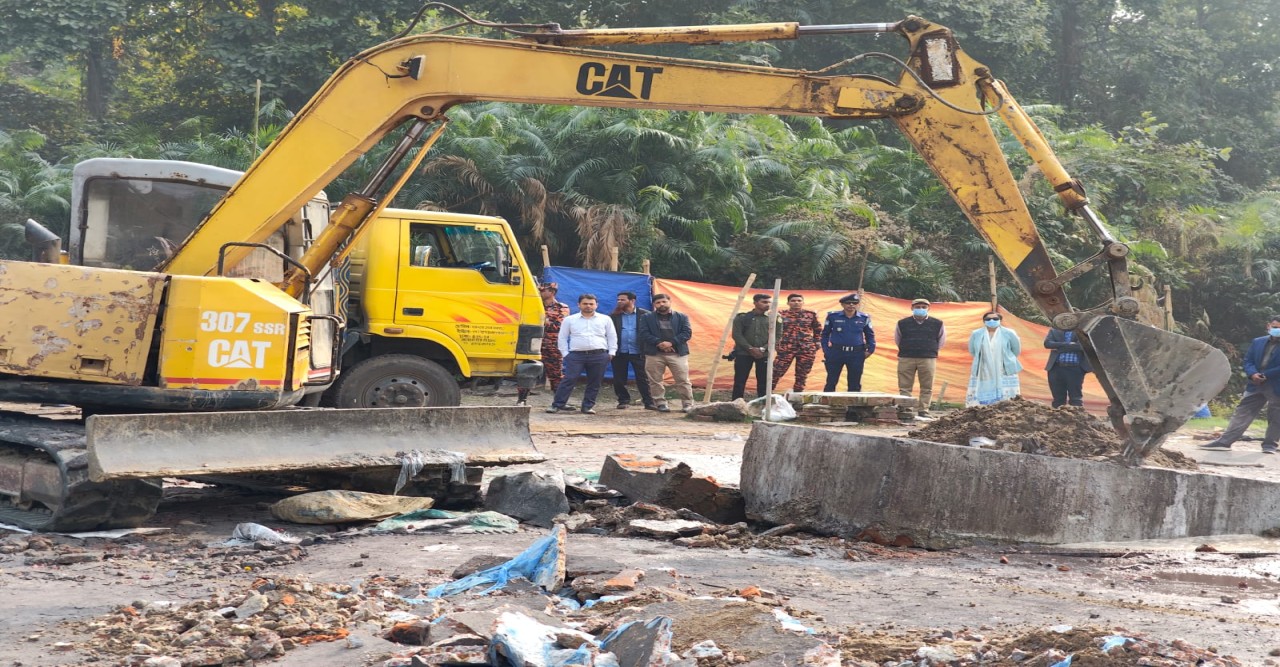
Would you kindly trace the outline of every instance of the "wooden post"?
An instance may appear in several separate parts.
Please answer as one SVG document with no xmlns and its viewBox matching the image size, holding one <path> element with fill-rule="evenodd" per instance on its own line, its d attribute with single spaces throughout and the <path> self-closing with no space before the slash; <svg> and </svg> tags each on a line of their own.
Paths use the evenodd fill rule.
<svg viewBox="0 0 1280 667">
<path fill-rule="evenodd" d="M 540 246 L 543 268 L 544 270 L 550 266 L 549 251 L 547 245 L 544 244 Z"/>
<path fill-rule="evenodd" d="M 948 388 L 948 381 L 943 381 L 939 392 L 936 400 L 939 404 L 943 403 L 945 399 L 945 395 Z M 929 409 L 929 406 L 924 406 L 924 409 Z"/>
<path fill-rule="evenodd" d="M 993 255 L 989 255 L 990 296 L 991 308 L 991 312 L 998 312 L 998 303 L 997 284 L 995 263 Z"/>
<path fill-rule="evenodd" d="M 703 398 L 703 403 L 709 403 L 713 390 L 715 378 L 723 349 L 732 332 L 732 327 L 734 319 L 738 313 L 747 294 L 751 289 L 756 277 L 755 273 L 750 274 L 738 296 L 730 317 L 727 322 L 718 345 L 714 353 L 712 363 L 708 373 L 707 385 Z"/>
<path fill-rule="evenodd" d="M 644 259 L 642 263 L 642 273 L 646 275 L 650 275 L 651 265 L 651 259 Z"/>
<path fill-rule="evenodd" d="M 254 153 L 255 157 L 261 154 L 261 148 L 258 143 L 259 133 L 259 117 L 261 109 L 261 97 L 262 83 L 261 79 L 257 79 L 255 85 L 255 92 L 254 113 L 252 125 L 252 133 L 254 145 Z"/>
<path fill-rule="evenodd" d="M 1165 327 L 1166 331 L 1173 331 L 1175 326 L 1175 322 L 1173 314 L 1173 308 L 1171 292 L 1171 286 L 1166 284 L 1163 289 L 1164 291 L 1164 305 Z"/>
<path fill-rule="evenodd" d="M 609 270 L 616 273 L 619 269 L 619 248 L 615 246 L 610 249 L 610 266 Z"/>
<path fill-rule="evenodd" d="M 864 293 L 864 284 L 865 270 L 868 262 L 871 249 L 871 245 L 869 242 L 866 248 L 865 248 L 859 273 L 857 292 L 861 298 Z"/>
<path fill-rule="evenodd" d="M 772 302 L 768 317 L 769 327 L 769 333 L 766 354 L 766 400 L 763 412 L 763 419 L 766 423 L 771 420 L 771 414 L 773 379 L 773 361 L 777 340 L 776 318 L 778 314 L 781 284 L 781 279 L 775 279 L 773 291 Z"/>
</svg>

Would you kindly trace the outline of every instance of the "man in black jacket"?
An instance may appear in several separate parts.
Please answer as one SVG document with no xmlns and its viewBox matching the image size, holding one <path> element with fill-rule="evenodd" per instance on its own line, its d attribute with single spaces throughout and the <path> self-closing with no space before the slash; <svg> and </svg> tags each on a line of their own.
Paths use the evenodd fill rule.
<svg viewBox="0 0 1280 667">
<path fill-rule="evenodd" d="M 623 291 L 618 294 L 616 307 L 611 315 L 618 337 L 618 350 L 611 363 L 614 390 L 617 398 L 617 409 L 625 409 L 631 405 L 631 397 L 626 386 L 629 366 L 635 375 L 637 387 L 645 409 L 654 409 L 654 404 L 645 375 L 645 356 L 637 333 L 640 319 L 650 312 L 636 307 L 636 293 L 629 291 Z"/>
<path fill-rule="evenodd" d="M 1073 406 L 1083 406 L 1082 397 L 1084 375 L 1091 371 L 1090 363 L 1074 332 L 1053 328 L 1048 333 L 1044 341 L 1044 347 L 1052 350 L 1046 366 L 1052 398 L 1052 407 L 1057 408 L 1068 403 Z"/>
<path fill-rule="evenodd" d="M 693 391 L 689 378 L 688 357 L 689 351 L 688 342 L 693 335 L 689 319 L 685 314 L 672 310 L 670 298 L 664 294 L 656 294 L 653 298 L 654 311 L 642 317 L 639 324 L 639 337 L 645 357 L 645 370 L 655 410 L 662 412 L 669 412 L 663 380 L 666 372 L 670 370 L 676 389 L 682 400 L 682 410 L 687 413 L 693 406 Z"/>
</svg>

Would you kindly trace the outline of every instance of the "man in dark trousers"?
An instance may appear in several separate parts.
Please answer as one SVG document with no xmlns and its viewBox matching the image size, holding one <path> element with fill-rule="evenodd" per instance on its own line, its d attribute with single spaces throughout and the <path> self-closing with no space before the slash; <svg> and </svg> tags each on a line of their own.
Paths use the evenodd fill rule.
<svg viewBox="0 0 1280 667">
<path fill-rule="evenodd" d="M 735 345 L 733 353 L 734 359 L 734 378 L 732 399 L 744 398 L 747 379 L 754 367 L 756 377 L 757 397 L 766 395 L 767 391 L 766 381 L 767 377 L 769 326 L 768 312 L 772 304 L 772 297 L 767 294 L 755 294 L 753 298 L 753 310 L 737 314 L 733 322 L 732 334 Z M 774 323 L 777 337 L 782 334 L 782 323 L 779 317 Z"/>
<path fill-rule="evenodd" d="M 1261 446 L 1264 453 L 1273 454 L 1277 453 L 1277 440 L 1280 436 L 1280 314 L 1271 318 L 1268 324 L 1268 334 L 1254 339 L 1244 358 L 1243 367 L 1249 382 L 1239 404 L 1222 435 L 1215 440 L 1202 446 L 1201 449 L 1220 450 L 1230 449 L 1233 443 L 1240 438 L 1256 418 L 1263 407 L 1267 407 L 1267 426 Z"/>
<path fill-rule="evenodd" d="M 858 311 L 861 296 L 855 293 L 841 298 L 842 311 L 828 312 L 822 332 L 822 346 L 827 375 L 824 392 L 835 392 L 843 370 L 848 370 L 848 392 L 861 392 L 861 378 L 866 358 L 875 352 L 875 336 L 869 315 Z"/>
<path fill-rule="evenodd" d="M 641 342 L 637 333 L 640 319 L 651 311 L 638 308 L 636 304 L 636 293 L 629 291 L 618 292 L 615 308 L 610 316 L 614 324 L 618 339 L 618 350 L 611 362 L 614 389 L 617 400 L 617 409 L 625 409 L 631 405 L 631 396 L 626 386 L 629 366 L 636 379 L 637 388 L 646 409 L 654 409 L 654 404 L 646 378 L 645 367 L 645 358 Z"/>
<path fill-rule="evenodd" d="M 930 302 L 926 299 L 918 298 L 911 301 L 912 315 L 898 321 L 894 334 L 895 342 L 899 349 L 897 370 L 899 394 L 910 396 L 918 375 L 920 389 L 917 416 L 927 417 L 930 406 L 937 359 L 940 349 L 945 345 L 946 333 L 944 322 L 929 315 Z"/>
<path fill-rule="evenodd" d="M 1068 403 L 1073 406 L 1083 406 L 1083 382 L 1085 374 L 1092 371 L 1090 363 L 1074 332 L 1051 328 L 1044 341 L 1044 347 L 1052 350 L 1046 366 L 1048 373 L 1048 381 L 1052 397 L 1052 407 L 1057 408 Z"/>
</svg>

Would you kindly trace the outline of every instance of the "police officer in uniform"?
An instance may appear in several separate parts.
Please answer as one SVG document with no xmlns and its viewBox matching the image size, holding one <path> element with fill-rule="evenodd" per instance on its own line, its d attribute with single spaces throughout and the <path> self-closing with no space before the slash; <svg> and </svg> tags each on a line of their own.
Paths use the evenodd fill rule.
<svg viewBox="0 0 1280 667">
<path fill-rule="evenodd" d="M 875 352 L 875 336 L 869 315 L 857 311 L 861 295 L 854 293 L 841 298 L 842 311 L 829 312 L 826 318 L 821 337 L 827 376 L 824 392 L 834 392 L 843 370 L 848 370 L 848 391 L 854 392 L 861 391 L 861 380 L 865 359 Z"/>
</svg>

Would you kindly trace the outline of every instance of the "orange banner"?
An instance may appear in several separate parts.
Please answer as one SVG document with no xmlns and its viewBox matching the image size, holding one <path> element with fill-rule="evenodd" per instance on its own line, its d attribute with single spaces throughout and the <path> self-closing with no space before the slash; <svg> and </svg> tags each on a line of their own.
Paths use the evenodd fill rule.
<svg viewBox="0 0 1280 667">
<path fill-rule="evenodd" d="M 694 334 L 690 344 L 690 374 L 697 397 L 701 400 L 713 359 L 732 350 L 731 338 L 720 351 L 716 346 L 724 332 L 740 288 L 676 280 L 654 279 L 654 293 L 666 293 L 672 298 L 673 308 L 689 315 Z M 963 403 L 971 364 L 968 343 L 971 332 L 982 327 L 981 315 L 989 310 L 989 304 L 980 302 L 933 303 L 929 313 L 946 323 L 946 343 L 939 356 L 934 387 L 934 402 Z M 867 293 L 859 308 L 871 316 L 877 342 L 876 353 L 867 360 L 862 382 L 863 391 L 897 393 L 897 347 L 893 341 L 897 320 L 910 315 L 910 301 Z M 1050 402 L 1051 397 L 1044 368 L 1050 352 L 1042 344 L 1049 327 L 1024 321 L 1004 311 L 1003 325 L 1018 333 L 1022 347 L 1020 359 L 1024 369 L 1020 377 L 1022 395 L 1027 399 Z M 783 309 L 787 293 L 799 293 L 805 296 L 805 308 L 817 312 L 821 322 L 827 312 L 840 310 L 838 299 L 849 291 L 783 290 Z M 1108 402 L 1094 374 L 1087 374 L 1084 387 L 1085 407 L 1096 412 L 1105 411 Z M 728 390 L 732 387 L 733 363 L 721 360 L 716 371 L 715 388 Z M 821 391 L 827 373 L 820 353 L 808 380 L 806 390 Z M 778 382 L 777 387 L 783 392 L 793 387 L 793 370 L 789 370 Z M 758 288 L 752 291 L 744 302 L 743 310 L 751 309 L 751 294 L 769 292 Z M 748 396 L 753 395 L 755 383 L 754 378 L 748 382 Z M 842 378 L 839 390 L 848 386 Z M 943 382 L 948 386 L 942 395 Z"/>
</svg>

